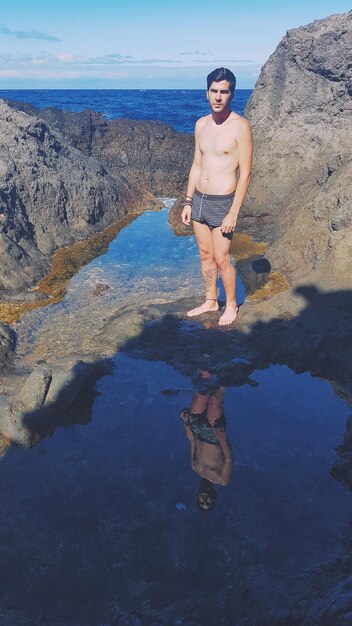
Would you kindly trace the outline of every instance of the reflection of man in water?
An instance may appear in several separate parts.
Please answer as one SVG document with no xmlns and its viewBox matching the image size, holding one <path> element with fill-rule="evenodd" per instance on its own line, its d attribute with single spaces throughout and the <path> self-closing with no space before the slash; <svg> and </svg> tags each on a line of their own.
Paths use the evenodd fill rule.
<svg viewBox="0 0 352 626">
<path fill-rule="evenodd" d="M 191 448 L 191 467 L 202 479 L 198 490 L 197 499 L 198 506 L 202 510 L 211 510 L 215 505 L 217 496 L 214 485 L 228 486 L 231 475 L 233 463 L 232 451 L 226 435 L 226 421 L 223 411 L 223 403 L 225 388 L 219 384 L 209 371 L 197 370 L 198 390 L 194 393 L 190 408 L 186 408 L 181 411 L 181 416 Z"/>
</svg>

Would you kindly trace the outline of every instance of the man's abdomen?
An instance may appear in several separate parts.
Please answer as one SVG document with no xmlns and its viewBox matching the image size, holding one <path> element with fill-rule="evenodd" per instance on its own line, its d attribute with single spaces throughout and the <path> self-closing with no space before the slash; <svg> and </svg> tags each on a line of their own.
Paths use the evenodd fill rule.
<svg viewBox="0 0 352 626">
<path fill-rule="evenodd" d="M 199 191 L 203 193 L 217 195 L 227 195 L 235 191 L 237 183 L 237 169 L 233 171 L 233 167 L 227 171 L 226 167 L 211 168 L 206 167 L 201 169 L 198 181 L 196 186 Z"/>
</svg>

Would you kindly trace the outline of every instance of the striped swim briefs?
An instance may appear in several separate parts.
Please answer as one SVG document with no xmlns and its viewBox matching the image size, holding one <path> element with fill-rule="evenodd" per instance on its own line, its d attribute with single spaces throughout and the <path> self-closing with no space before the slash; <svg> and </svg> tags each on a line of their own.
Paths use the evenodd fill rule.
<svg viewBox="0 0 352 626">
<path fill-rule="evenodd" d="M 227 195 L 212 195 L 203 193 L 196 189 L 195 190 L 192 201 L 192 209 L 191 216 L 192 220 L 196 221 L 202 224 L 206 224 L 211 229 L 221 226 L 223 219 L 228 213 L 232 205 L 235 194 L 235 192 Z"/>
</svg>

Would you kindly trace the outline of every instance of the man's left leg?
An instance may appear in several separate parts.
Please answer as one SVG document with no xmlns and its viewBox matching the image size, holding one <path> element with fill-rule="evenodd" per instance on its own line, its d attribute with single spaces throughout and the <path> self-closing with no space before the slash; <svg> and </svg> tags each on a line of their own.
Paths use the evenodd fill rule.
<svg viewBox="0 0 352 626">
<path fill-rule="evenodd" d="M 226 297 L 226 307 L 224 312 L 219 321 L 219 325 L 228 325 L 234 322 L 238 312 L 238 307 L 236 301 L 236 272 L 231 260 L 230 251 L 232 236 L 222 234 L 220 227 L 216 227 L 212 231 L 214 256 L 217 266 L 221 272 L 221 276 L 225 291 Z"/>
</svg>

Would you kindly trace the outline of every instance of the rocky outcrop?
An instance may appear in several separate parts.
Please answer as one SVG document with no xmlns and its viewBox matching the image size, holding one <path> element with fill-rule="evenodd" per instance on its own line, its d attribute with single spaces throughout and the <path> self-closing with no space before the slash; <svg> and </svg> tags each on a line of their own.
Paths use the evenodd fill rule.
<svg viewBox="0 0 352 626">
<path fill-rule="evenodd" d="M 146 192 L 130 184 L 122 177 L 109 175 L 99 161 L 72 147 L 43 121 L 10 108 L 5 102 L 0 101 L 0 250 L 1 267 L 0 289 L 10 292 L 18 291 L 30 286 L 50 268 L 50 256 L 55 249 L 85 238 L 97 231 L 101 230 L 128 212 L 139 212 L 148 206 L 159 206 L 154 197 Z"/>
<path fill-rule="evenodd" d="M 43 109 L 38 109 L 28 104 L 12 101 L 9 105 L 46 121 L 50 127 L 60 132 L 71 145 L 91 156 L 95 156 L 112 175 L 125 175 L 130 182 L 147 189 L 154 194 L 173 197 L 182 193 L 186 184 L 193 156 L 193 136 L 182 133 L 159 121 L 139 121 L 127 119 L 113 119 L 108 121 L 100 114 L 92 110 L 87 110 L 80 112 L 72 112 L 50 107 Z"/>
<path fill-rule="evenodd" d="M 273 270 L 283 271 L 292 284 L 311 282 L 325 288 L 349 288 L 352 271 L 352 217 L 350 193 L 352 182 L 352 66 L 349 60 L 352 55 L 352 12 L 344 15 L 335 15 L 289 31 L 264 66 L 245 111 L 253 127 L 255 149 L 251 186 L 240 215 L 239 229 L 270 245 L 266 253 Z"/>
<path fill-rule="evenodd" d="M 6 324 L 0 322 L 0 371 L 6 363 L 8 363 L 15 350 L 16 339 L 16 335 L 14 331 Z"/>
</svg>

